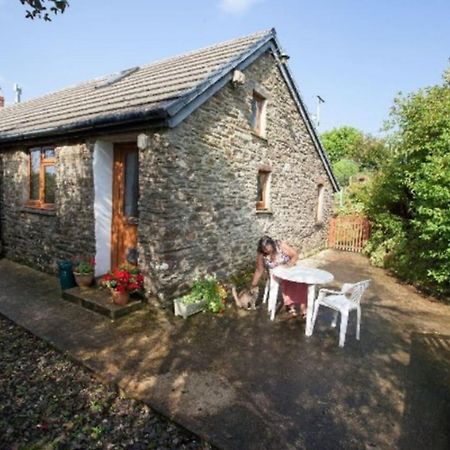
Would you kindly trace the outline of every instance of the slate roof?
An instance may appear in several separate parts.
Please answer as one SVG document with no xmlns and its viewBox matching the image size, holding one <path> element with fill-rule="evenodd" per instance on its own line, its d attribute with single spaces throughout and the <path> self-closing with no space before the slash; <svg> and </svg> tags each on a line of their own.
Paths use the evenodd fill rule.
<svg viewBox="0 0 450 450">
<path fill-rule="evenodd" d="M 174 127 L 232 79 L 234 69 L 243 70 L 266 51 L 272 51 L 285 82 L 312 138 L 314 145 L 335 190 L 340 189 L 288 65 L 280 61 L 282 50 L 277 38 L 275 30 L 271 29 L 163 60 L 145 66 L 132 68 L 71 87 L 22 103 L 0 108 L 0 146 L 57 136 L 67 137 L 81 133 L 91 133 L 96 130 L 127 129 L 138 124 Z"/>
<path fill-rule="evenodd" d="M 53 135 L 58 132 L 84 128 L 116 121 L 141 118 L 164 117 L 170 109 L 188 102 L 190 97 L 204 85 L 211 84 L 215 76 L 224 72 L 236 62 L 254 51 L 273 37 L 273 29 L 219 44 L 140 67 L 128 69 L 120 73 L 103 77 L 36 98 L 32 100 L 0 109 L 0 142 L 16 137 L 26 138 L 47 135 Z"/>
</svg>

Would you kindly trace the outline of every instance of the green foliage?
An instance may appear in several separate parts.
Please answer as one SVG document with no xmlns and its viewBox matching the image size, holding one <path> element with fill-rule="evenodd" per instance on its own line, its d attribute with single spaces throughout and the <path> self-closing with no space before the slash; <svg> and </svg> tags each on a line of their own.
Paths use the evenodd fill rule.
<svg viewBox="0 0 450 450">
<path fill-rule="evenodd" d="M 181 298 L 182 303 L 188 304 L 197 303 L 201 301 L 206 301 L 208 310 L 214 313 L 218 313 L 223 311 L 227 293 L 221 282 L 220 284 L 214 275 L 209 275 L 201 279 L 195 280 L 190 292 Z"/>
<path fill-rule="evenodd" d="M 353 127 L 345 126 L 339 128 L 335 128 L 330 131 L 322 133 L 321 138 L 322 143 L 332 163 L 344 159 L 351 159 L 358 154 L 363 142 L 364 137 L 362 132 Z"/>
<path fill-rule="evenodd" d="M 367 170 L 372 171 L 378 169 L 389 155 L 390 150 L 383 139 L 377 138 L 363 132 L 353 127 L 345 126 L 339 128 L 335 128 L 321 135 L 321 141 L 334 167 L 335 164 L 342 160 L 351 160 L 358 166 L 359 170 Z"/>
<path fill-rule="evenodd" d="M 369 201 L 372 190 L 372 178 L 368 177 L 366 182 L 355 182 L 351 184 L 346 188 L 336 194 L 335 205 L 335 209 L 339 215 L 366 214 Z"/>
<path fill-rule="evenodd" d="M 52 20 L 50 16 L 52 13 L 56 16 L 59 13 L 64 13 L 65 9 L 70 6 L 68 0 L 20 0 L 21 4 L 27 7 L 25 17 L 34 20 L 35 18 L 39 19 L 43 19 L 45 21 L 50 21 Z"/>
<path fill-rule="evenodd" d="M 91 257 L 87 257 L 77 256 L 72 260 L 73 266 L 73 272 L 79 274 L 90 274 L 94 272 L 95 268 L 95 259 Z"/>
<path fill-rule="evenodd" d="M 359 172 L 359 168 L 358 164 L 354 161 L 350 159 L 342 159 L 333 164 L 333 171 L 338 181 L 341 186 L 348 186 L 351 177 L 355 176 Z"/>
<path fill-rule="evenodd" d="M 446 294 L 450 294 L 450 89 L 447 81 L 445 84 L 421 90 L 406 96 L 399 95 L 394 102 L 388 127 L 393 133 L 391 137 L 392 157 L 387 161 L 374 181 L 371 194 L 367 202 L 367 209 L 370 217 L 374 223 L 374 231 L 368 249 L 372 259 L 379 264 L 388 265 L 400 275 L 412 281 Z"/>
</svg>

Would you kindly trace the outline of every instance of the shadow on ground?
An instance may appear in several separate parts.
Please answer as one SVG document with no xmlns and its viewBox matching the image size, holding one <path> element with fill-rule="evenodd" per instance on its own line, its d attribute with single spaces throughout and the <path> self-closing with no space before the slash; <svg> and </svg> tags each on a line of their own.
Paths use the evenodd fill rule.
<svg viewBox="0 0 450 450">
<path fill-rule="evenodd" d="M 345 349 L 337 348 L 338 330 L 329 328 L 331 315 L 325 311 L 320 313 L 314 335 L 307 339 L 304 335 L 304 323 L 298 320 L 283 320 L 281 315 L 272 323 L 263 305 L 255 312 L 237 311 L 231 306 L 222 317 L 200 314 L 187 320 L 175 319 L 170 313 L 154 308 L 139 312 L 132 317 L 113 323 L 58 299 L 55 280 L 7 261 L 0 261 L 0 269 L 6 276 L 0 280 L 0 312 L 66 351 L 95 371 L 105 380 L 115 382 L 129 395 L 143 399 L 156 409 L 219 447 L 229 449 L 420 449 L 425 448 L 446 449 L 450 446 L 449 417 L 449 337 L 445 336 L 450 318 L 450 307 L 425 299 L 410 287 L 402 285 L 381 270 L 369 266 L 367 260 L 359 255 L 327 251 L 307 263 L 331 271 L 335 276 L 336 284 L 370 278 L 373 282 L 363 301 L 361 341 L 355 341 L 355 317 L 350 320 Z"/>
</svg>

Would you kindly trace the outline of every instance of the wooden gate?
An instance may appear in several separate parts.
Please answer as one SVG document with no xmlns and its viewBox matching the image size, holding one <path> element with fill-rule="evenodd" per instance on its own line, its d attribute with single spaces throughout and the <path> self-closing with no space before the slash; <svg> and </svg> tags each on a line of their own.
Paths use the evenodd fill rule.
<svg viewBox="0 0 450 450">
<path fill-rule="evenodd" d="M 352 216 L 338 216 L 331 219 L 330 223 L 328 239 L 328 246 L 335 249 L 354 252 L 362 252 L 363 248 L 367 241 L 370 235 L 370 222 L 366 217 L 362 216 L 350 215 Z"/>
</svg>

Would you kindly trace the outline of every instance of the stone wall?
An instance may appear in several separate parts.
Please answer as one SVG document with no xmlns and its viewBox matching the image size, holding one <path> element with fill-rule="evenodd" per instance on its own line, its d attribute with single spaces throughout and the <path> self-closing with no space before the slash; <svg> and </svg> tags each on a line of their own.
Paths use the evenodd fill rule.
<svg viewBox="0 0 450 450">
<path fill-rule="evenodd" d="M 76 255 L 95 256 L 95 247 L 93 203 L 92 148 L 84 144 L 56 146 L 56 199 L 54 211 L 47 211 L 24 207 L 28 197 L 29 177 L 29 159 L 25 148 L 2 153 L 3 167 L 3 191 L 1 209 L 1 225 L 5 256 L 47 272 L 55 272 L 58 260 L 70 258 Z"/>
<path fill-rule="evenodd" d="M 328 220 L 332 211 L 332 186 L 307 130 L 272 55 L 267 53 L 245 70 L 246 80 L 243 85 L 234 86 L 230 83 L 175 128 L 151 133 L 148 148 L 140 150 L 140 184 L 138 241 L 140 266 L 144 269 L 148 290 L 166 299 L 187 289 L 195 277 L 213 271 L 224 277 L 254 264 L 257 239 L 264 234 L 288 241 L 303 254 L 322 248 L 326 242 Z M 5 256 L 46 271 L 55 271 L 57 261 L 79 254 L 94 256 L 95 246 L 93 167 L 93 146 L 89 141 L 56 146 L 56 201 L 54 213 L 36 211 L 23 207 L 28 195 L 28 159 L 25 148 L 2 153 L 3 193 L 1 203 L 1 227 Z M 267 93 L 267 130 L 265 139 L 255 135 L 250 128 L 251 104 L 254 87 Z M 256 212 L 257 172 L 262 167 L 272 167 L 270 212 Z M 319 184 L 324 186 L 324 218 L 321 224 L 315 223 Z"/>
<path fill-rule="evenodd" d="M 1 219 L 4 206 L 3 205 L 3 157 L 1 153 L 0 154 L 0 259 L 3 255 L 3 244 L 2 223 L 2 219 Z"/>
<path fill-rule="evenodd" d="M 272 55 L 266 54 L 245 71 L 246 83 L 236 88 L 229 84 L 190 116 L 179 127 L 154 135 L 148 148 L 140 153 L 141 176 L 139 240 L 141 263 L 150 269 L 153 290 L 168 294 L 179 293 L 198 275 L 213 271 L 225 276 L 254 263 L 257 239 L 265 233 L 288 242 L 305 254 L 325 246 L 328 220 L 332 210 L 332 187 L 306 127 L 284 82 Z M 251 105 L 254 85 L 268 92 L 266 140 L 254 135 L 250 126 Z M 270 213 L 256 212 L 257 173 L 260 166 L 270 166 L 272 170 Z M 315 223 L 319 183 L 324 186 L 324 219 L 322 224 Z"/>
</svg>

